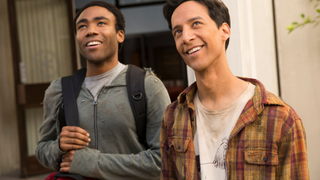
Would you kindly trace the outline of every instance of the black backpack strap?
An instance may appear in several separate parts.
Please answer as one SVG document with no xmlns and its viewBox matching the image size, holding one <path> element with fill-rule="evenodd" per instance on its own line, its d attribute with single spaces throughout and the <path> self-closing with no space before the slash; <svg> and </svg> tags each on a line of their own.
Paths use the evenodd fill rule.
<svg viewBox="0 0 320 180">
<path fill-rule="evenodd" d="M 64 76 L 61 80 L 63 99 L 59 112 L 59 119 L 61 126 L 61 128 L 66 125 L 71 126 L 79 126 L 79 118 L 77 105 L 76 100 L 79 93 L 81 89 L 82 84 L 86 75 L 86 68 L 83 68 L 77 71 L 76 71 L 74 75 L 65 77 Z"/>
<path fill-rule="evenodd" d="M 58 118 L 60 123 L 60 128 L 67 125 L 70 126 L 79 126 L 79 117 L 78 113 L 77 102 L 76 100 L 81 89 L 81 87 L 86 75 L 86 67 L 75 72 L 75 74 L 71 76 L 63 77 L 61 80 L 63 99 L 62 103 L 60 107 Z M 76 180 L 85 180 L 85 178 L 80 175 L 77 174 L 65 173 L 59 171 L 55 174 L 54 178 L 55 180 L 60 177 L 68 177 L 72 178 Z"/>
<path fill-rule="evenodd" d="M 147 111 L 146 104 L 146 99 L 144 85 L 144 81 L 146 72 L 145 70 L 133 65 L 128 65 L 128 68 L 126 76 L 127 90 L 128 97 L 134 117 L 136 125 L 139 142 L 144 145 L 147 150 L 148 146 L 146 140 L 146 109 Z"/>
</svg>

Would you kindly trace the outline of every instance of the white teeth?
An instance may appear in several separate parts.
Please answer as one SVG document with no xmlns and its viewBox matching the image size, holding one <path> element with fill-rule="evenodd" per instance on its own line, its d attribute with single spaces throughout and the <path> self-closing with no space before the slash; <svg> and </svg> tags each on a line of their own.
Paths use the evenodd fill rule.
<svg viewBox="0 0 320 180">
<path fill-rule="evenodd" d="M 87 46 L 91 46 L 101 44 L 101 42 L 95 41 L 91 41 L 93 42 L 89 42 L 87 45 Z"/>
<path fill-rule="evenodd" d="M 200 47 L 196 47 L 194 48 L 189 51 L 188 50 L 188 54 L 191 54 L 201 49 Z"/>
</svg>

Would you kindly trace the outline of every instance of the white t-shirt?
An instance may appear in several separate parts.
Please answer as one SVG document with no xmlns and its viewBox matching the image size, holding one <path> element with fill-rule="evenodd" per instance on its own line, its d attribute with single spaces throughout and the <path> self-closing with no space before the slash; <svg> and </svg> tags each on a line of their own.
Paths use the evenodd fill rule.
<svg viewBox="0 0 320 180">
<path fill-rule="evenodd" d="M 85 86 L 90 92 L 94 97 L 95 100 L 97 100 L 97 97 L 101 89 L 105 86 L 107 86 L 111 84 L 111 83 L 117 76 L 126 66 L 123 64 L 119 62 L 118 62 L 117 66 L 116 66 L 112 69 L 102 74 L 95 76 L 89 77 L 85 77 L 84 84 L 85 82 Z"/>
<path fill-rule="evenodd" d="M 197 92 L 195 95 L 194 101 L 195 105 L 197 118 L 196 124 L 197 128 L 194 140 L 195 151 L 196 155 L 199 155 L 200 163 L 200 168 L 201 170 L 200 175 L 201 179 L 214 180 L 227 180 L 226 156 L 228 145 L 228 140 L 231 133 L 241 113 L 249 99 L 253 97 L 255 90 L 255 86 L 252 84 L 250 82 L 247 88 L 238 98 L 228 105 L 220 109 L 212 111 L 208 109 L 202 105 Z"/>
</svg>

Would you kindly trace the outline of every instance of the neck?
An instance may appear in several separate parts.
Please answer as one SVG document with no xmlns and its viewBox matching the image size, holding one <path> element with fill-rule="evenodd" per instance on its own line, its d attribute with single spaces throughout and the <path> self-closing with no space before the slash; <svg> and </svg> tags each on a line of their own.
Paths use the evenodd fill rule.
<svg viewBox="0 0 320 180">
<path fill-rule="evenodd" d="M 213 67 L 208 68 L 202 72 L 195 72 L 197 86 L 198 88 L 198 94 L 202 104 L 207 108 L 211 110 L 216 110 L 221 108 L 229 104 L 239 97 L 243 93 L 247 87 L 248 83 L 234 76 L 230 70 L 226 59 L 223 64 L 217 65 L 217 64 Z"/>
<path fill-rule="evenodd" d="M 118 65 L 118 60 L 116 61 L 109 61 L 111 62 L 105 61 L 101 63 L 94 63 L 87 61 L 87 72 L 86 77 L 96 76 L 104 73 L 112 69 Z"/>
</svg>

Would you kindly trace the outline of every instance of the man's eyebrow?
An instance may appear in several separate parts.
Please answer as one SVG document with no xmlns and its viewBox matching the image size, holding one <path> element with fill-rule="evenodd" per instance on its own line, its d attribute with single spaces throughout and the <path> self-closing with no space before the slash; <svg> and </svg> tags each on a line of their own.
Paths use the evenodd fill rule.
<svg viewBox="0 0 320 180">
<path fill-rule="evenodd" d="M 110 21 L 111 20 L 103 16 L 97 16 L 99 17 L 95 17 L 94 20 L 102 20 L 102 19 Z"/>
<path fill-rule="evenodd" d="M 99 17 L 95 17 L 93 20 L 95 21 L 105 19 L 103 20 L 107 20 L 109 21 L 111 20 L 103 16 L 97 16 Z M 78 25 L 79 23 L 88 22 L 88 19 L 81 19 L 75 24 Z"/>
<path fill-rule="evenodd" d="M 77 25 L 84 22 L 88 22 L 88 20 L 86 19 L 81 19 L 75 24 Z"/>
<path fill-rule="evenodd" d="M 174 32 L 176 28 L 177 30 L 180 26 L 181 25 L 177 25 L 172 28 L 172 32 Z"/>
<path fill-rule="evenodd" d="M 187 19 L 187 23 L 189 23 L 199 19 L 204 19 L 202 17 L 198 16 L 192 18 L 188 20 Z M 181 26 L 179 25 L 177 25 L 173 27 L 172 30 L 173 31 Z"/>
</svg>

